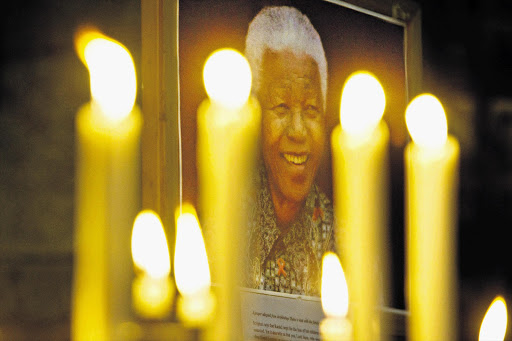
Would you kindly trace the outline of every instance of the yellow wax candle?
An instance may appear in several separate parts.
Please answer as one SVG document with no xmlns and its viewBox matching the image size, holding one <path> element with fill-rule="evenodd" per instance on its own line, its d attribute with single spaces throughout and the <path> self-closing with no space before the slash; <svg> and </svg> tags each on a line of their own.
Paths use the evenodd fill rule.
<svg viewBox="0 0 512 341">
<path fill-rule="evenodd" d="M 203 238 L 196 212 L 193 206 L 189 204 L 185 204 L 182 208 L 178 208 L 176 216 L 177 220 L 176 224 L 177 228 L 176 239 L 174 265 L 175 263 L 175 277 L 177 288 L 181 295 L 178 300 L 177 314 L 179 319 L 188 327 L 203 328 L 211 321 L 215 304 L 215 300 L 213 295 L 210 290 L 211 283 L 210 272 L 207 255 Z"/>
<path fill-rule="evenodd" d="M 323 255 L 322 265 L 321 300 L 323 311 L 327 317 L 320 322 L 320 334 L 323 341 L 352 341 L 352 325 L 347 316 L 349 304 L 348 288 L 343 269 L 340 263 L 338 256 L 331 251 Z"/>
<path fill-rule="evenodd" d="M 340 126 L 335 127 L 332 133 L 334 200 L 335 211 L 338 221 L 338 246 L 347 271 L 352 301 L 351 311 L 355 340 L 373 340 L 380 339 L 378 305 L 386 301 L 387 283 L 387 255 L 384 247 L 387 239 L 388 159 L 388 150 L 389 132 L 385 123 L 381 121 L 385 106 L 385 95 L 381 85 L 373 75 L 367 72 L 355 72 L 346 82 L 342 92 L 340 108 Z"/>
<path fill-rule="evenodd" d="M 406 146 L 405 155 L 406 200 L 406 251 L 407 301 L 410 312 L 409 327 L 409 339 L 413 341 L 422 340 L 457 340 L 457 304 L 456 285 L 457 278 L 456 253 L 458 171 L 459 165 L 459 145 L 455 138 L 447 136 L 447 123 L 443 107 L 437 98 L 428 94 L 422 94 L 412 100 L 406 111 L 406 123 L 413 141 Z"/>
<path fill-rule="evenodd" d="M 500 295 L 493 300 L 486 313 L 482 322 L 479 334 L 479 341 L 503 341 L 505 337 L 507 326 L 507 310 L 505 300 Z"/>
<path fill-rule="evenodd" d="M 134 106 L 136 95 L 136 79 L 133 61 L 125 47 L 113 40 L 93 31 L 82 31 L 77 35 L 76 44 L 77 52 L 90 72 L 91 100 L 79 110 L 76 120 L 77 149 L 76 182 L 75 244 L 72 315 L 71 331 L 73 340 L 105 340 L 110 338 L 112 326 L 129 315 L 129 282 L 132 273 L 129 248 L 131 224 L 137 212 L 139 201 L 139 141 L 142 119 L 138 108 Z"/>
<path fill-rule="evenodd" d="M 216 289 L 218 306 L 215 323 L 212 328 L 212 336 L 219 340 L 241 340 L 241 328 L 239 298 L 237 287 L 241 267 L 239 254 L 243 249 L 241 234 L 244 214 L 242 202 L 249 189 L 251 173 L 255 167 L 261 112 L 257 100 L 249 95 L 251 87 L 251 74 L 248 62 L 238 51 L 226 49 L 214 52 L 206 61 L 203 72 L 205 87 L 209 97 L 198 108 L 198 162 L 200 215 L 206 230 L 211 230 L 210 251 L 213 282 L 219 285 Z"/>
<path fill-rule="evenodd" d="M 170 259 L 167 241 L 161 220 L 155 212 L 150 210 L 144 210 L 137 215 L 133 227 L 131 239 L 131 246 L 133 261 L 136 268 L 136 277 L 132 284 L 132 305 L 136 313 L 141 317 L 147 319 L 163 319 L 169 316 L 171 311 L 174 294 L 174 287 L 169 277 L 170 271 Z"/>
</svg>

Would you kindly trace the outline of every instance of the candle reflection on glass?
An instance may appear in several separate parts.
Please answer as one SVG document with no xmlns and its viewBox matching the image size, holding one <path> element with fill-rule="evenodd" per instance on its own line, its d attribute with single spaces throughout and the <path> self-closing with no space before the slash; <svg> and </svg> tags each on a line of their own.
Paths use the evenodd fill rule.
<svg viewBox="0 0 512 341">
<path fill-rule="evenodd" d="M 112 326 L 128 317 L 130 300 L 129 289 L 132 270 L 130 256 L 130 231 L 139 203 L 139 140 L 142 121 L 142 115 L 135 104 L 137 83 L 133 60 L 129 52 L 123 45 L 93 29 L 83 29 L 76 34 L 75 44 L 78 55 L 89 71 L 90 79 L 91 101 L 79 109 L 76 119 L 76 137 L 77 141 L 75 241 L 71 334 L 73 340 L 102 340 L 111 338 Z"/>
<path fill-rule="evenodd" d="M 456 139 L 447 135 L 447 122 L 445 112 L 439 100 L 431 94 L 422 94 L 413 99 L 406 110 L 406 124 L 413 141 L 407 145 L 405 152 L 406 204 L 406 223 L 407 301 L 410 312 L 409 327 L 409 340 L 457 340 L 457 290 L 456 243 L 459 146 Z"/>
<path fill-rule="evenodd" d="M 144 210 L 137 215 L 133 227 L 131 241 L 131 247 L 133 259 L 136 271 L 136 277 L 132 285 L 132 304 L 135 311 L 140 317 L 147 319 L 162 319 L 169 316 L 172 306 L 174 292 L 174 288 L 169 276 L 170 272 L 170 260 L 166 236 L 159 216 L 154 212 L 150 210 Z"/>
<path fill-rule="evenodd" d="M 333 163 L 334 201 L 335 212 L 339 223 L 338 238 L 339 250 L 347 272 L 352 301 L 351 313 L 355 340 L 374 340 L 380 338 L 379 331 L 380 326 L 376 306 L 386 301 L 388 268 L 385 248 L 388 231 L 387 221 L 388 183 L 388 152 L 389 132 L 386 124 L 382 120 L 386 102 L 384 90 L 375 76 L 368 72 L 360 71 L 351 75 L 347 80 L 342 90 L 340 108 L 340 125 L 334 128 L 331 139 Z"/>
<path fill-rule="evenodd" d="M 176 227 L 177 225 L 175 252 L 174 259 L 175 279 L 178 291 L 181 295 L 178 300 L 177 313 L 178 318 L 187 326 L 196 327 L 203 327 L 211 320 L 215 303 L 214 297 L 210 290 L 211 281 L 210 276 L 210 272 L 206 250 L 202 234 L 194 207 L 189 204 L 184 204 L 182 208 L 178 209 Z"/>
<path fill-rule="evenodd" d="M 321 321 L 320 326 L 320 333 L 323 341 L 348 341 L 352 340 L 352 326 L 347 316 L 349 305 L 349 296 L 347 284 L 343 270 L 338 257 L 333 253 L 329 252 L 323 255 L 322 266 L 321 297 L 321 302 L 326 318 Z"/>
<path fill-rule="evenodd" d="M 505 301 L 502 296 L 497 296 L 493 301 L 489 307 L 483 319 L 480 330 L 479 335 L 479 341 L 503 341 L 505 337 L 507 326 L 507 310 Z"/>
</svg>

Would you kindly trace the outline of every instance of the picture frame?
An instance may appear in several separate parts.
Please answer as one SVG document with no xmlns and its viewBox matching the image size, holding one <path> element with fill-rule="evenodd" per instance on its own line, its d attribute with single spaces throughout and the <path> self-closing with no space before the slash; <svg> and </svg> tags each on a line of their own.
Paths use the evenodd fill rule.
<svg viewBox="0 0 512 341">
<path fill-rule="evenodd" d="M 185 104 L 181 95 L 189 92 L 188 86 L 201 87 L 196 77 L 202 72 L 197 60 L 204 62 L 206 56 L 217 47 L 233 47 L 243 52 L 243 28 L 257 11 L 257 4 L 246 10 L 243 1 L 228 0 L 217 3 L 216 8 L 208 7 L 209 0 L 156 0 L 141 2 L 142 57 L 141 62 L 142 109 L 144 117 L 142 136 L 142 205 L 159 213 L 166 228 L 169 241 L 174 241 L 174 212 L 182 201 L 195 201 L 196 184 L 190 177 L 195 175 L 191 165 L 195 162 L 194 145 L 190 146 L 190 139 L 195 139 L 195 129 L 188 130 L 191 116 L 195 114 L 201 99 L 206 96 L 203 89 L 199 89 L 195 99 Z M 340 0 L 309 0 L 307 7 L 308 14 L 315 13 L 315 6 L 337 6 L 344 11 L 351 12 L 349 21 L 356 28 L 359 21 L 388 27 L 402 38 L 400 51 L 404 84 L 400 85 L 404 96 L 396 107 L 394 116 L 383 115 L 390 126 L 391 136 L 390 160 L 397 173 L 392 170 L 391 193 L 394 206 L 391 213 L 393 255 L 390 262 L 395 264 L 392 276 L 395 280 L 392 294 L 394 298 L 389 307 L 384 307 L 385 311 L 401 320 L 406 316 L 403 294 L 403 281 L 397 280 L 404 277 L 403 260 L 403 189 L 402 152 L 408 138 L 403 117 L 406 104 L 422 90 L 422 79 L 421 9 L 417 3 L 407 0 L 400 1 Z M 195 28 L 189 31 L 205 40 L 203 46 L 198 46 L 195 41 L 189 41 L 198 55 L 179 62 L 181 54 L 190 53 L 182 46 L 184 39 L 191 39 L 181 25 L 185 22 Z M 231 18 L 230 23 L 219 25 L 219 31 L 208 35 L 207 24 L 203 16 L 204 12 L 226 11 L 224 19 Z M 190 73 L 184 71 L 188 63 L 196 63 L 192 85 L 183 83 Z M 342 75 L 338 76 L 334 92 L 340 93 L 341 86 L 351 70 L 344 70 Z M 301 4 L 304 8 L 306 1 L 278 1 L 288 5 Z M 230 31 L 233 22 L 240 28 L 236 31 Z M 173 254 L 174 242 L 169 242 L 169 250 Z M 215 42 L 205 42 L 209 37 L 214 37 Z M 384 56 L 381 67 L 388 65 Z M 332 112 L 337 104 L 330 104 Z M 186 17 L 191 10 L 195 15 Z M 383 52 L 387 43 L 382 41 Z M 263 1 L 268 5 L 276 1 Z M 325 27 L 323 32 L 328 32 L 331 28 Z M 378 46 L 379 42 L 375 38 L 373 42 Z M 187 119 L 181 115 L 187 111 Z M 340 95 L 328 94 L 333 98 Z M 337 124 L 335 119 L 329 125 Z M 401 328 L 394 327 L 400 332 Z"/>
</svg>

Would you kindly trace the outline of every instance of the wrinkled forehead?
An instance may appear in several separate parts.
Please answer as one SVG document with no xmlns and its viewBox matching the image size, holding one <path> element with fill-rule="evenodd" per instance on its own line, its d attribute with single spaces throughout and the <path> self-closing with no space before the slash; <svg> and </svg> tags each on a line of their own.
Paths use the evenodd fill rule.
<svg viewBox="0 0 512 341">
<path fill-rule="evenodd" d="M 266 49 L 263 55 L 261 67 L 261 84 L 264 88 L 270 85 L 285 85 L 291 82 L 300 82 L 309 88 L 316 91 L 321 94 L 320 80 L 320 76 L 317 63 L 312 57 L 304 53 L 298 54 L 288 49 L 277 51 Z"/>
</svg>

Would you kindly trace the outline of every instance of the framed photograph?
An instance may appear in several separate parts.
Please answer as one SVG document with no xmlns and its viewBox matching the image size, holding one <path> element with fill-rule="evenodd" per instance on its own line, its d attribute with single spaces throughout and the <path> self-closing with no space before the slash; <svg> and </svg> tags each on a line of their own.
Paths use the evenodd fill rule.
<svg viewBox="0 0 512 341">
<path fill-rule="evenodd" d="M 341 90 L 348 76 L 356 71 L 365 70 L 375 74 L 386 92 L 386 107 L 384 118 L 390 130 L 391 190 L 391 205 L 390 220 L 391 234 L 392 300 L 384 309 L 392 315 L 404 313 L 403 282 L 404 271 L 403 210 L 403 150 L 408 138 L 404 117 L 407 104 L 421 90 L 422 74 L 421 13 L 418 5 L 411 1 L 267 0 L 158 0 L 142 2 L 142 107 L 144 118 L 142 145 L 142 187 L 144 208 L 151 208 L 159 212 L 168 230 L 170 240 L 174 240 L 174 211 L 180 202 L 198 203 L 198 188 L 196 158 L 197 112 L 199 105 L 206 97 L 202 77 L 203 66 L 208 56 L 215 50 L 228 47 L 244 53 L 249 26 L 261 11 L 270 6 L 288 6 L 305 16 L 320 38 L 327 65 L 326 75 L 317 76 L 327 84 L 319 90 L 324 103 L 317 103 L 313 106 L 322 107 L 322 128 L 326 136 L 312 181 L 326 199 L 332 203 L 332 175 L 329 136 L 334 126 L 338 125 Z M 244 291 L 244 300 L 250 302 L 268 291 L 271 297 L 298 297 L 304 288 L 290 282 L 285 285 L 259 285 Z M 266 173 L 272 173 L 271 167 L 265 164 Z M 267 174 L 269 182 L 278 175 Z M 315 317 L 320 316 L 316 300 Z M 297 157 L 289 162 L 302 163 Z M 315 298 L 306 300 L 308 306 Z M 269 106 L 262 103 L 263 111 Z M 305 329 L 294 325 L 289 328 Z M 247 298 L 251 293 L 257 296 Z"/>
</svg>

